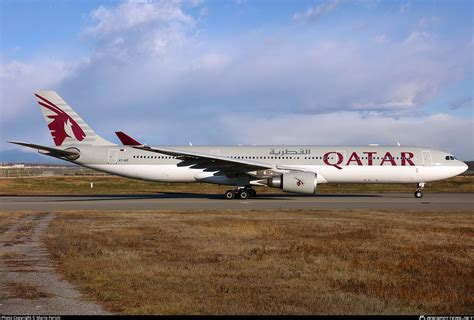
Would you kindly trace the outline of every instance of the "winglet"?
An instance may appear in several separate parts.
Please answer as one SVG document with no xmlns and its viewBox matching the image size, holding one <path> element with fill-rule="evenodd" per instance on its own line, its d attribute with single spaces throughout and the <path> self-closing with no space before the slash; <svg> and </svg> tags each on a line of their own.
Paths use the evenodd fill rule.
<svg viewBox="0 0 474 320">
<path fill-rule="evenodd" d="M 115 133 L 123 145 L 136 146 L 143 146 L 143 144 L 137 141 L 131 137 L 126 134 L 127 133 L 122 132 L 118 131 L 120 132 L 115 132 Z"/>
</svg>

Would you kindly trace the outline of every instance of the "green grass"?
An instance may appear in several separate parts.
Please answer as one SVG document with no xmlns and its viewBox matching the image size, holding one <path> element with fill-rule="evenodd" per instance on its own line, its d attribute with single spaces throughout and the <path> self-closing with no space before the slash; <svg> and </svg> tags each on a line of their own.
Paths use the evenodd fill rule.
<svg viewBox="0 0 474 320">
<path fill-rule="evenodd" d="M 0 195 L 65 195 L 110 194 L 140 194 L 173 192 L 186 193 L 219 194 L 233 187 L 196 183 L 164 183 L 135 180 L 118 177 L 38 177 L 36 178 L 18 178 L 0 179 Z M 320 184 L 317 193 L 328 194 L 335 193 L 408 192 L 413 193 L 415 188 L 415 184 Z M 474 176 L 459 176 L 453 178 L 426 184 L 426 192 L 474 192 Z M 278 189 L 262 187 L 256 187 L 257 193 L 281 193 L 282 191 Z M 90 188 L 90 182 L 94 182 L 94 187 Z"/>
</svg>

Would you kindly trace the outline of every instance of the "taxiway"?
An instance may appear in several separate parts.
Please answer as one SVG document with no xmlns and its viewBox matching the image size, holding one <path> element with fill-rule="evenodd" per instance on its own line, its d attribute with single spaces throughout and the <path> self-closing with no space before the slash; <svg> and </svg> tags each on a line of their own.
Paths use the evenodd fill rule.
<svg viewBox="0 0 474 320">
<path fill-rule="evenodd" d="M 130 195 L 64 196 L 6 196 L 0 197 L 0 211 L 54 211 L 87 210 L 127 211 L 146 210 L 286 210 L 311 209 L 332 210 L 371 209 L 381 210 L 385 209 L 406 210 L 441 211 L 474 211 L 474 198 L 472 193 L 428 193 L 421 199 L 414 198 L 412 194 L 398 193 L 370 194 L 342 194 L 307 196 L 284 195 L 278 194 L 271 195 L 265 194 L 246 200 L 224 200 L 221 195 L 212 195 L 181 193 L 159 193 L 157 194 Z"/>
</svg>

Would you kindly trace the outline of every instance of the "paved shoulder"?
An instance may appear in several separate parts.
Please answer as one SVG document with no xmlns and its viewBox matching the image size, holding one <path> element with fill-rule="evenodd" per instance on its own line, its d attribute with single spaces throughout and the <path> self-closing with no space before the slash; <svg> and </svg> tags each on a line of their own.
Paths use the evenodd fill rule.
<svg viewBox="0 0 474 320">
<path fill-rule="evenodd" d="M 29 214 L 0 236 L 0 314 L 106 314 L 102 307 L 94 303 L 85 300 L 81 295 L 71 284 L 64 280 L 56 273 L 49 253 L 43 239 L 44 234 L 50 222 L 55 216 L 50 213 Z"/>
</svg>

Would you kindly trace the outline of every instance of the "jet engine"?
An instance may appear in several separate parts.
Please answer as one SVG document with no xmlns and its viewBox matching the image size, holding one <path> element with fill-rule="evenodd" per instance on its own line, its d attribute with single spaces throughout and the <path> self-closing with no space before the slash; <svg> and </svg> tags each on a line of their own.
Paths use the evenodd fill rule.
<svg viewBox="0 0 474 320">
<path fill-rule="evenodd" d="M 312 172 L 300 171 L 293 170 L 287 173 L 277 176 L 268 179 L 267 184 L 271 187 L 279 188 L 286 192 L 300 193 L 307 194 L 315 194 L 317 185 L 317 174 Z"/>
</svg>

